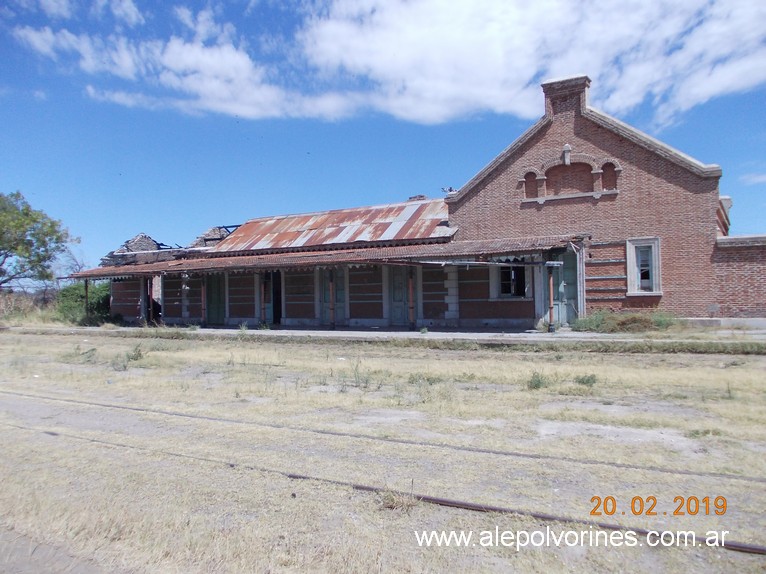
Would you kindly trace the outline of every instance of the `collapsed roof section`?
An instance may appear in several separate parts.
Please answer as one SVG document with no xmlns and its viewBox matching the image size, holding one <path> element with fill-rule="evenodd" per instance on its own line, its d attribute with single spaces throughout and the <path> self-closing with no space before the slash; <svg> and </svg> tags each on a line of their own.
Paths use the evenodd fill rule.
<svg viewBox="0 0 766 574">
<path fill-rule="evenodd" d="M 190 249 L 204 249 L 214 247 L 228 236 L 231 232 L 239 227 L 239 225 L 234 225 L 230 226 L 216 226 L 212 227 L 196 238 L 188 247 Z"/>
<path fill-rule="evenodd" d="M 110 252 L 101 259 L 100 266 L 107 266 L 137 264 L 168 260 L 173 258 L 172 252 L 177 250 L 157 241 L 147 234 L 140 233 L 123 243 L 118 249 Z"/>
</svg>

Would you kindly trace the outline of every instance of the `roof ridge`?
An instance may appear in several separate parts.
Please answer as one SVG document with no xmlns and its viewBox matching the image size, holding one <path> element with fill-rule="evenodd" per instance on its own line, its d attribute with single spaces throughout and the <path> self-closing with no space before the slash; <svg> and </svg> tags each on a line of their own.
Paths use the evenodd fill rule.
<svg viewBox="0 0 766 574">
<path fill-rule="evenodd" d="M 722 173 L 721 167 L 716 164 L 706 164 L 658 139 L 600 110 L 587 106 L 582 115 L 600 125 L 615 132 L 619 135 L 626 138 L 675 163 L 687 168 L 703 177 L 720 177 Z"/>
<path fill-rule="evenodd" d="M 245 223 L 255 222 L 261 220 L 280 220 L 292 217 L 311 216 L 331 213 L 335 213 L 353 211 L 368 209 L 381 209 L 400 206 L 410 204 L 419 204 L 440 202 L 444 202 L 446 198 L 428 198 L 426 199 L 410 200 L 386 204 L 381 204 L 341 208 L 308 212 L 300 212 L 277 215 L 266 215 L 246 220 Z"/>
</svg>

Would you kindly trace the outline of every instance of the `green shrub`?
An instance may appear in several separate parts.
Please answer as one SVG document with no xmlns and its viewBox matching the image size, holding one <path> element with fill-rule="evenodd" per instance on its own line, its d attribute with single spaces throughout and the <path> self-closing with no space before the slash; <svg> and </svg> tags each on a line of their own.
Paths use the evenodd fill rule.
<svg viewBox="0 0 766 574">
<path fill-rule="evenodd" d="M 572 330 L 576 331 L 603 332 L 606 312 L 602 311 L 596 311 L 584 317 L 579 318 L 572 322 L 571 326 Z"/>
<path fill-rule="evenodd" d="M 56 302 L 56 310 L 61 320 L 76 324 L 100 324 L 111 320 L 110 311 L 110 286 L 108 282 L 97 283 L 89 285 L 88 304 L 88 312 L 86 317 L 85 306 L 85 292 L 84 283 L 79 282 L 63 288 L 59 291 Z"/>
<path fill-rule="evenodd" d="M 532 390 L 536 390 L 548 386 L 550 383 L 549 379 L 543 374 L 535 371 L 527 381 L 526 383 L 527 389 Z"/>
<path fill-rule="evenodd" d="M 590 387 L 596 384 L 598 378 L 593 373 L 588 375 L 584 375 L 576 376 L 574 380 L 576 384 L 582 385 Z"/>
<path fill-rule="evenodd" d="M 616 320 L 610 327 L 610 332 L 643 332 L 655 329 L 654 328 L 654 324 L 650 316 L 640 314 L 628 314 L 630 315 L 617 316 Z"/>
<path fill-rule="evenodd" d="M 675 317 L 667 313 L 661 312 L 656 313 L 652 314 L 652 320 L 656 329 L 661 330 L 666 330 L 677 323 L 677 321 Z"/>
<path fill-rule="evenodd" d="M 133 349 L 133 350 L 126 353 L 126 357 L 127 361 L 137 361 L 141 360 L 144 356 L 144 352 L 141 348 L 141 344 L 139 342 Z"/>
<path fill-rule="evenodd" d="M 675 318 L 666 313 L 658 312 L 651 315 L 643 313 L 619 313 L 608 311 L 596 311 L 583 318 L 576 319 L 571 326 L 574 331 L 585 331 L 607 333 L 634 332 L 642 332 L 654 330 L 665 330 L 675 323 Z"/>
</svg>

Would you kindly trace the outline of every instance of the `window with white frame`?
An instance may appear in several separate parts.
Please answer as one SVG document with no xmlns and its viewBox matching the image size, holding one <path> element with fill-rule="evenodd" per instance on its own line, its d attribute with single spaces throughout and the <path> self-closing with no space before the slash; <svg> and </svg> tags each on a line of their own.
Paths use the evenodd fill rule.
<svg viewBox="0 0 766 574">
<path fill-rule="evenodd" d="M 627 240 L 627 269 L 628 295 L 654 295 L 661 294 L 660 267 L 660 243 L 659 238 L 640 238 Z"/>
<path fill-rule="evenodd" d="M 525 267 L 521 265 L 499 265 L 490 268 L 490 298 L 494 299 L 501 298 L 520 298 L 531 297 L 531 284 L 530 286 L 531 273 L 528 273 Z"/>
</svg>

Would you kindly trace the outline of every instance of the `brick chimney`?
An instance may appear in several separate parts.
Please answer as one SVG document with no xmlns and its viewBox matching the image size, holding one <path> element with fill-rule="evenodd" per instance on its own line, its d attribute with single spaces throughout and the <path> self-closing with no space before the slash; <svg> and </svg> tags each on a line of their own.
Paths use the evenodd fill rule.
<svg viewBox="0 0 766 574">
<path fill-rule="evenodd" d="M 547 81 L 541 85 L 545 96 L 545 115 L 551 117 L 556 115 L 570 113 L 579 114 L 587 107 L 587 95 L 591 80 L 588 76 L 584 75 L 565 79 Z"/>
</svg>

